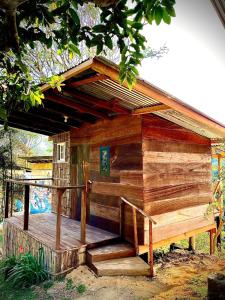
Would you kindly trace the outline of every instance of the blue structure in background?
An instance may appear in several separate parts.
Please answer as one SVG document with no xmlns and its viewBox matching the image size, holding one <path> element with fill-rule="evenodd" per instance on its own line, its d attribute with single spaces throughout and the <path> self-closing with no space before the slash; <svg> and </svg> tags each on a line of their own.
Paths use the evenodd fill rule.
<svg viewBox="0 0 225 300">
<path fill-rule="evenodd" d="M 31 214 L 47 213 L 51 212 L 51 202 L 50 200 L 51 196 L 51 192 L 49 189 L 37 187 L 33 187 L 31 192 L 30 211 Z"/>
</svg>

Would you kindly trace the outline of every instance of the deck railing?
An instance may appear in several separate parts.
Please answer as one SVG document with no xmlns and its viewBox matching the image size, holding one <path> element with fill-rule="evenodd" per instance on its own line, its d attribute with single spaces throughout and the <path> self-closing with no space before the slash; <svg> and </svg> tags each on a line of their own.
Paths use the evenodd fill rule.
<svg viewBox="0 0 225 300">
<path fill-rule="evenodd" d="M 87 195 L 89 188 L 89 183 L 87 175 L 87 164 L 83 163 L 84 177 L 84 184 L 80 185 L 68 186 L 69 185 L 61 186 L 50 184 L 41 184 L 34 182 L 30 182 L 33 180 L 53 180 L 56 178 L 49 178 L 27 179 L 6 179 L 5 206 L 5 210 L 4 217 L 7 218 L 9 217 L 10 193 L 10 189 L 13 184 L 19 184 L 24 186 L 24 219 L 23 230 L 29 230 L 29 217 L 30 195 L 30 187 L 32 186 L 51 189 L 56 190 L 57 198 L 57 202 L 56 225 L 56 236 L 55 249 L 60 251 L 61 237 L 61 225 L 62 203 L 62 197 L 66 190 L 78 189 L 82 189 L 81 202 L 81 230 L 80 239 L 82 243 L 86 244 L 86 219 L 87 199 Z M 13 199 L 11 199 L 11 207 L 13 206 Z M 11 208 L 11 213 L 13 211 Z"/>
<path fill-rule="evenodd" d="M 124 235 L 124 219 L 125 221 L 124 214 L 125 210 L 124 209 L 125 204 L 129 205 L 131 207 L 132 211 L 133 218 L 133 222 L 134 248 L 135 246 L 136 255 L 140 254 L 139 253 L 138 230 L 137 227 L 137 212 L 139 212 L 143 217 L 148 219 L 149 223 L 149 234 L 148 255 L 148 263 L 150 267 L 150 276 L 154 276 L 153 263 L 153 245 L 152 228 L 152 224 L 157 224 L 155 220 L 150 216 L 145 213 L 145 212 L 123 197 L 120 197 L 121 200 L 120 205 L 120 234 L 122 238 Z"/>
</svg>

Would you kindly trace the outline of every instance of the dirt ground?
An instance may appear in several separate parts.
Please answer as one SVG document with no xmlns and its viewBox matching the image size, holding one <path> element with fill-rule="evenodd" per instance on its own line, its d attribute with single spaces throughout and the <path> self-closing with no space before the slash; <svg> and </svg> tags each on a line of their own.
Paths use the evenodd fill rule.
<svg viewBox="0 0 225 300">
<path fill-rule="evenodd" d="M 56 282 L 52 287 L 48 289 L 47 294 L 55 300 L 79 299 L 84 300 L 127 300 L 156 299 L 160 300 L 165 299 L 169 300 L 194 299 L 206 299 L 207 293 L 207 275 L 214 273 L 225 273 L 225 259 L 214 256 L 208 256 L 204 254 L 195 255 L 182 251 L 174 253 L 170 253 L 158 262 L 155 267 L 156 276 L 153 280 L 145 277 L 127 277 L 123 276 L 109 277 L 101 277 L 97 278 L 86 266 L 81 266 L 66 276 L 66 280 L 60 282 Z M 79 294 L 75 288 L 81 284 L 85 285 L 86 290 L 83 294 Z"/>
</svg>

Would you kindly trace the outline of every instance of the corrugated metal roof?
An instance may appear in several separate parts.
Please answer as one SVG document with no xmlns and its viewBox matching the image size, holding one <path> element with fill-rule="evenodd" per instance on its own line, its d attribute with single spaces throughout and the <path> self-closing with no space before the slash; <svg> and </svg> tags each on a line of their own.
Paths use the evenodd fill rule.
<svg viewBox="0 0 225 300">
<path fill-rule="evenodd" d="M 195 120 L 192 119 L 174 110 L 168 110 L 164 111 L 153 113 L 172 122 L 185 128 L 195 132 L 200 135 L 204 136 L 211 139 L 216 138 L 220 138 L 224 137 L 222 135 L 218 135 L 218 131 L 211 128 L 205 126 Z"/>
<path fill-rule="evenodd" d="M 110 102 L 115 98 L 120 100 L 120 104 L 121 106 L 131 110 L 131 111 L 138 108 L 148 107 L 156 105 L 161 103 L 149 97 L 134 90 L 129 90 L 129 89 L 110 79 L 106 79 L 95 82 L 83 85 L 77 88 L 76 89 L 82 92 L 96 97 L 103 100 Z M 218 130 L 205 126 L 201 123 L 186 116 L 172 109 L 162 111 L 153 113 L 172 122 L 185 128 L 195 132 L 200 135 L 204 136 L 211 139 L 218 138 L 222 138 L 222 135 L 218 134 Z"/>
<path fill-rule="evenodd" d="M 109 101 L 115 98 L 120 100 L 120 104 L 124 107 L 132 110 L 136 108 L 159 104 L 159 102 L 136 91 L 132 91 L 121 85 L 109 79 L 105 79 L 107 80 L 103 80 L 96 82 L 84 85 L 76 89 L 88 94 L 99 98 L 104 100 Z"/>
<path fill-rule="evenodd" d="M 125 108 L 131 111 L 136 109 L 154 106 L 156 105 L 165 104 L 170 107 L 170 109 L 161 111 L 153 112 L 157 115 L 172 122 L 208 138 L 213 139 L 220 139 L 225 137 L 225 126 L 200 112 L 194 108 L 183 102 L 159 88 L 145 81 L 138 77 L 134 89 L 130 90 L 124 85 L 120 85 L 118 78 L 118 66 L 112 62 L 102 57 L 96 57 L 88 61 L 82 63 L 64 73 L 66 87 L 68 87 L 83 94 L 84 100 L 78 100 L 75 96 L 70 99 L 73 101 L 78 102 L 83 105 L 97 110 L 101 110 L 101 106 L 96 105 L 93 103 L 91 107 L 90 101 L 85 102 L 85 94 L 107 102 L 112 102 L 116 99 L 116 103 Z M 102 80 L 86 81 L 86 79 L 98 74 L 104 74 L 109 78 Z M 72 82 L 81 82 L 85 79 L 85 83 L 73 88 Z M 43 86 L 43 91 L 47 91 L 51 87 L 48 85 Z M 107 114 L 112 115 L 112 111 L 110 111 L 110 106 L 108 106 L 109 109 L 104 112 Z"/>
</svg>

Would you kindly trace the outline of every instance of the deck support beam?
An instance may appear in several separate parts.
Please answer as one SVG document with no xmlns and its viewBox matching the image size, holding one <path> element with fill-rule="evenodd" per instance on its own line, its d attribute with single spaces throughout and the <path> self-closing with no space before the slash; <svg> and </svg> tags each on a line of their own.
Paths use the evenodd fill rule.
<svg viewBox="0 0 225 300">
<path fill-rule="evenodd" d="M 195 236 L 193 236 L 189 238 L 189 246 L 188 250 L 194 252 L 195 250 Z"/>
<path fill-rule="evenodd" d="M 214 253 L 214 241 L 213 243 L 214 239 L 214 235 L 215 231 L 216 230 L 212 229 L 209 231 L 210 241 L 210 255 L 213 255 Z"/>
</svg>

